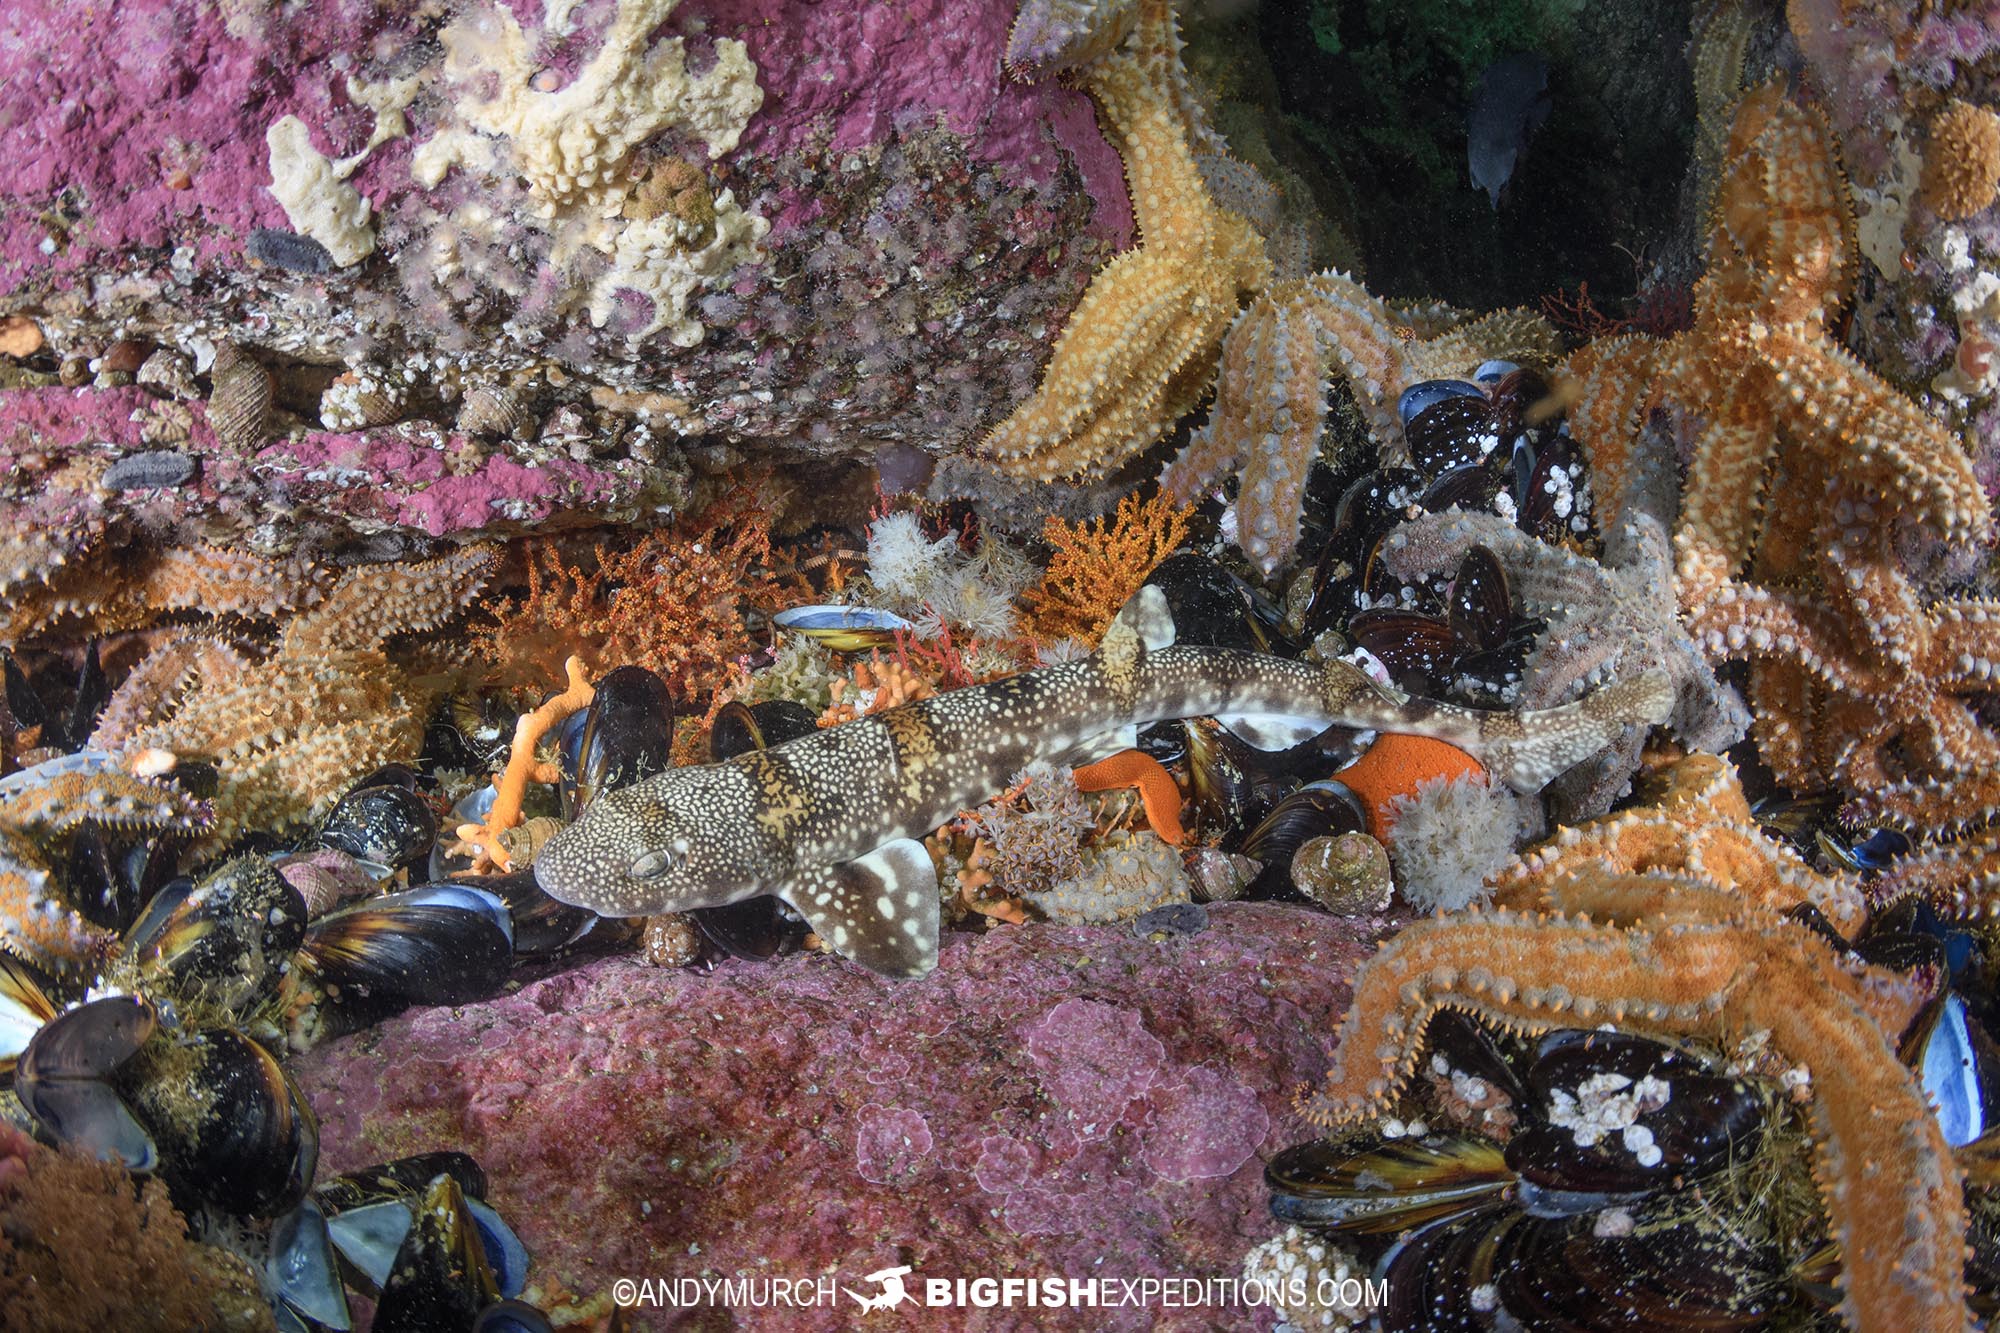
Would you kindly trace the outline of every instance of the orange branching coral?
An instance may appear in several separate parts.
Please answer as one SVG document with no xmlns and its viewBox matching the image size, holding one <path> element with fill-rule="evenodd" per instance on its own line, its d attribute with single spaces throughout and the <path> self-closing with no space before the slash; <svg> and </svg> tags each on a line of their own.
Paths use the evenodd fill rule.
<svg viewBox="0 0 2000 1333">
<path fill-rule="evenodd" d="M 728 678 L 730 663 L 753 650 L 745 616 L 777 610 L 785 589 L 769 570 L 772 554 L 768 515 L 748 489 L 738 489 L 696 514 L 648 535 L 623 553 L 598 549 L 594 571 L 564 564 L 552 543 L 530 547 L 527 596 L 486 602 L 497 624 L 474 629 L 476 648 L 496 665 L 503 685 L 532 687 L 561 675 L 563 661 L 574 653 L 595 676 L 621 665 L 640 665 L 657 672 L 681 699 L 704 699 Z"/>
<path fill-rule="evenodd" d="M 1079 526 L 1053 516 L 1046 521 L 1044 536 L 1055 550 L 1042 582 L 1026 594 L 1037 635 L 1050 641 L 1067 636 L 1094 648 L 1110 621 L 1158 565 L 1186 538 L 1191 507 L 1176 505 L 1156 496 L 1142 501 L 1135 495 L 1126 495 L 1109 521 L 1102 516 Z"/>
<path fill-rule="evenodd" d="M 565 690 L 518 718 L 507 767 L 495 786 L 497 795 L 484 823 L 459 825 L 458 837 L 478 848 L 477 865 L 510 869 L 512 858 L 500 835 L 522 824 L 522 807 L 529 782 L 551 783 L 560 779 L 560 771 L 538 762 L 536 752 L 542 741 L 566 719 L 591 705 L 596 692 L 579 658 L 572 656 L 564 663 L 567 682 Z"/>
<path fill-rule="evenodd" d="M 882 660 L 878 651 L 870 662 L 856 662 L 850 679 L 836 679 L 830 683 L 833 704 L 818 718 L 818 726 L 825 728 L 935 696 L 938 690 L 906 661 Z"/>
<path fill-rule="evenodd" d="M 7 1326 L 51 1333 L 100 1333 L 108 1328 L 144 1333 L 182 1333 L 187 1330 L 267 1330 L 274 1327 L 268 1304 L 259 1295 L 255 1278 L 241 1260 L 191 1241 L 160 1180 L 134 1181 L 122 1166 L 41 1149 L 12 1127 L 0 1126 L 0 1306 Z"/>
</svg>

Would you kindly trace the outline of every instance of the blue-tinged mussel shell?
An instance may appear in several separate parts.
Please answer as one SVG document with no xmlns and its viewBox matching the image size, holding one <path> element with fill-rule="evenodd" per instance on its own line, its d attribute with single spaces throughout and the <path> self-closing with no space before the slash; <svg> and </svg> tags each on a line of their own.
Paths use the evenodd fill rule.
<svg viewBox="0 0 2000 1333">
<path fill-rule="evenodd" d="M 507 1297 L 506 1285 L 518 1292 L 525 1272 L 501 1273 L 486 1239 L 489 1234 L 473 1211 L 484 1206 L 468 1198 L 455 1174 L 441 1171 L 408 1203 L 414 1218 L 380 1285 L 372 1333 L 470 1333 L 471 1329 L 547 1328 L 533 1308 L 515 1301 L 482 1326 L 480 1319 Z M 501 1262 L 525 1265 L 525 1250 L 517 1256 L 506 1256 Z"/>
<path fill-rule="evenodd" d="M 448 881 L 368 899 L 312 922 L 296 958 L 303 984 L 316 995 L 320 1022 L 329 1034 L 367 1026 L 416 1004 L 463 1004 L 492 996 L 505 983 L 513 960 L 513 925 L 506 904 L 491 892 Z"/>
<path fill-rule="evenodd" d="M 576 820 L 595 795 L 647 778 L 670 767 L 674 719 L 673 696 L 659 675 L 642 666 L 625 666 L 613 670 L 594 683 L 595 695 L 590 707 L 570 720 L 563 733 L 561 794 L 566 818 Z"/>
<path fill-rule="evenodd" d="M 88 1001 L 50 1019 L 31 1038 L 16 1063 L 14 1089 L 23 1106 L 51 1139 L 105 1160 L 119 1160 L 132 1170 L 151 1171 L 158 1163 L 158 1151 L 152 1137 L 129 1108 L 114 1083 L 118 1073 L 156 1033 L 158 1024 L 153 1007 L 136 996 L 115 996 Z"/>
</svg>

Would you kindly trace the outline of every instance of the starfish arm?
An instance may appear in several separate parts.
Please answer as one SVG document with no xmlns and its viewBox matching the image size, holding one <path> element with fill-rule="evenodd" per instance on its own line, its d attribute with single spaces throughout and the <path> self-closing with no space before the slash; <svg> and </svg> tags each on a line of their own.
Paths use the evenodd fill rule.
<svg viewBox="0 0 2000 1333">
<path fill-rule="evenodd" d="M 1957 920 L 1989 918 L 2000 912 L 2000 830 L 1988 829 L 1956 842 L 1926 846 L 1895 862 L 1869 886 L 1871 898 L 1884 905 L 1913 894 L 1924 897 L 1940 915 Z"/>
<path fill-rule="evenodd" d="M 283 656 L 306 659 L 343 651 L 375 650 L 393 634 L 433 629 L 456 616 L 485 583 L 498 555 L 493 546 L 470 546 L 418 563 L 358 566 L 339 579 L 315 608 L 289 622 L 280 648 Z"/>
<path fill-rule="evenodd" d="M 1846 350 L 1823 339 L 1788 330 L 1771 334 L 1759 351 L 1777 373 L 1785 422 L 1804 446 L 1815 449 L 1830 466 L 1908 510 L 1939 535 L 1954 541 L 1987 540 L 1993 533 L 1990 506 L 1962 446 L 1937 420 L 1876 376 Z"/>
<path fill-rule="evenodd" d="M 1738 383 L 1725 390 L 1721 398 L 1706 407 L 1707 420 L 1701 431 L 1689 469 L 1676 545 L 1684 607 L 1697 590 L 1717 586 L 1744 568 L 1752 553 L 1765 473 L 1776 443 L 1775 422 L 1759 385 Z"/>
<path fill-rule="evenodd" d="M 1572 354 L 1565 366 L 1566 375 L 1581 385 L 1577 403 L 1570 419 L 1572 433 L 1584 445 L 1590 457 L 1593 491 L 1602 525 L 1608 529 L 1616 522 L 1626 503 L 1626 493 L 1633 464 L 1632 455 L 1657 392 L 1657 371 L 1667 345 L 1643 336 L 1630 335 L 1617 338 L 1599 338 Z"/>
</svg>

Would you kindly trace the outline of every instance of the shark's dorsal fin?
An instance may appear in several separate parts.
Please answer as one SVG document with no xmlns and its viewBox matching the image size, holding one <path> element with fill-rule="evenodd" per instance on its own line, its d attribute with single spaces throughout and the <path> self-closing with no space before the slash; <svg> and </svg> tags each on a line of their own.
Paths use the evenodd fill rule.
<svg viewBox="0 0 2000 1333">
<path fill-rule="evenodd" d="M 802 914 L 823 943 L 841 955 L 887 976 L 918 977 L 930 971 L 937 962 L 940 926 L 940 900 L 935 868 L 928 852 L 914 838 L 893 840 L 865 855 L 791 882 L 778 895 Z"/>
<path fill-rule="evenodd" d="M 1136 660 L 1138 647 L 1148 652 L 1160 650 L 1173 645 L 1176 634 L 1172 614 L 1163 592 L 1156 586 L 1146 585 L 1133 595 L 1113 618 L 1102 639 L 1099 651 L 1108 656 L 1129 654 Z"/>
</svg>

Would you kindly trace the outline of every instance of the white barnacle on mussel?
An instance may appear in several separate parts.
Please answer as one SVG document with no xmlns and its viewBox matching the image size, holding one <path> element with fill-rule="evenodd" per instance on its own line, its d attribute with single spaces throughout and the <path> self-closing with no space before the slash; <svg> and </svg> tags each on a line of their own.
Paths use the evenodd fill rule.
<svg viewBox="0 0 2000 1333">
<path fill-rule="evenodd" d="M 177 879 L 154 896 L 127 932 L 121 953 L 107 973 L 108 980 L 143 994 L 176 1014 L 185 1009 L 223 1022 L 242 1021 L 277 992 L 306 933 L 307 912 L 303 897 L 266 860 L 247 855 L 226 862 L 199 882 Z"/>
<path fill-rule="evenodd" d="M 1495 1035 L 1449 1010 L 1431 1020 L 1429 1065 L 1441 1116 L 1487 1132 L 1423 1134 L 1406 1110 L 1401 1136 L 1366 1132 L 1299 1145 L 1275 1156 L 1265 1171 L 1275 1217 L 1352 1245 L 1388 1284 L 1389 1306 L 1378 1312 L 1384 1328 L 1751 1327 L 1795 1300 L 1792 1271 L 1766 1218 L 1757 1215 L 1756 1192 L 1721 1183 L 1750 1167 L 1767 1142 L 1766 1125 L 1780 1099 L 1766 1082 L 1719 1075 L 1700 1054 L 1617 1031 L 1554 1031 L 1537 1040 Z M 1723 1203 L 1736 1209 L 1719 1226 L 1703 1219 Z"/>
</svg>

